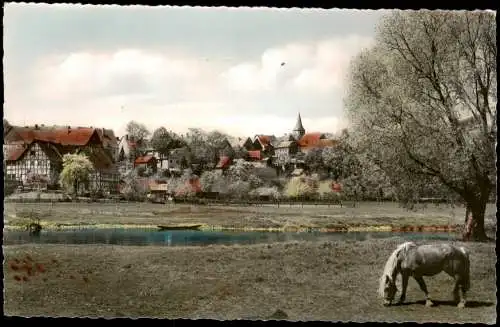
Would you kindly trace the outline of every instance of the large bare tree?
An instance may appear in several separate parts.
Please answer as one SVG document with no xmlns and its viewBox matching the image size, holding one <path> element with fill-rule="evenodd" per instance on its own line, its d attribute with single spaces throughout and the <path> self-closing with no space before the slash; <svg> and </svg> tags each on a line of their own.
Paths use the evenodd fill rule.
<svg viewBox="0 0 500 327">
<path fill-rule="evenodd" d="M 349 79 L 350 83 L 346 105 L 353 128 L 357 147 L 366 151 L 376 163 L 380 165 L 399 189 L 409 189 L 422 183 L 437 183 L 443 185 L 463 201 L 472 214 L 472 237 L 476 240 L 485 240 L 484 217 L 487 204 L 496 186 L 496 169 L 495 164 L 497 84 L 496 69 L 496 59 L 497 51 L 495 13 L 484 11 L 462 12 L 421 10 L 423 11 L 396 11 L 384 17 L 380 23 L 374 47 L 363 51 L 352 63 Z"/>
<path fill-rule="evenodd" d="M 126 132 L 137 141 L 145 141 L 148 136 L 151 134 L 145 125 L 136 121 L 132 120 L 132 121 L 128 122 L 126 126 Z"/>
</svg>

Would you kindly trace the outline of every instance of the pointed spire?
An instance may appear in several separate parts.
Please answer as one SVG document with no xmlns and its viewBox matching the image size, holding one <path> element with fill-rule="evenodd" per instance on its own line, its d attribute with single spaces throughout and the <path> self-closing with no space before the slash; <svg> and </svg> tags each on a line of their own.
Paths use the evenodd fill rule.
<svg viewBox="0 0 500 327">
<path fill-rule="evenodd" d="M 299 111 L 297 121 L 294 129 L 293 130 L 294 134 L 295 134 L 300 137 L 304 135 L 305 134 L 305 130 L 302 124 L 302 122 L 300 113 Z"/>
</svg>

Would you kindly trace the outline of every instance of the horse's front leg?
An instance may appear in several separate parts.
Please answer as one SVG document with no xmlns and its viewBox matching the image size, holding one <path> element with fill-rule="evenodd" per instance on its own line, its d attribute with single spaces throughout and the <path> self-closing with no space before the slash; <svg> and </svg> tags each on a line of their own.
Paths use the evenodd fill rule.
<svg viewBox="0 0 500 327">
<path fill-rule="evenodd" d="M 402 289 L 400 298 L 399 303 L 403 304 L 406 298 L 406 294 L 408 283 L 409 277 L 409 273 L 404 271 L 402 273 L 401 271 L 402 281 Z"/>
<path fill-rule="evenodd" d="M 421 289 L 424 293 L 426 298 L 426 306 L 433 306 L 434 304 L 431 299 L 425 283 L 422 277 L 423 276 L 414 276 L 415 279 L 419 285 Z"/>
</svg>

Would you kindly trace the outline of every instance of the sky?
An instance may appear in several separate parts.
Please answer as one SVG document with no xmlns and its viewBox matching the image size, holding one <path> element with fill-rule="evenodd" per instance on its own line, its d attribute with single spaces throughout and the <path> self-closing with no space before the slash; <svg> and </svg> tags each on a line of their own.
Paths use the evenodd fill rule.
<svg viewBox="0 0 500 327">
<path fill-rule="evenodd" d="M 350 60 L 363 49 L 373 45 L 376 25 L 384 11 L 303 9 L 168 7 L 19 4 L 9 3 L 4 6 L 4 117 L 13 125 L 53 124 L 112 128 L 117 136 L 124 135 L 127 122 L 135 120 L 146 125 L 151 131 L 161 126 L 180 134 L 185 133 L 190 127 L 221 131 L 237 137 L 271 134 L 278 136 L 291 132 L 300 111 L 306 132 L 337 133 L 348 124 L 344 114 L 343 103 Z"/>
</svg>

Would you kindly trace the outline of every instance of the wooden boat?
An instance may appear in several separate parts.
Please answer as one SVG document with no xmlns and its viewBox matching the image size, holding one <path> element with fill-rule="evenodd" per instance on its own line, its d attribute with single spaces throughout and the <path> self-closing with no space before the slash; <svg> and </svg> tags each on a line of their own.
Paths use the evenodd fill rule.
<svg viewBox="0 0 500 327">
<path fill-rule="evenodd" d="M 158 225 L 158 228 L 161 230 L 199 230 L 202 225 L 203 224 L 199 224 L 197 225 Z"/>
</svg>

